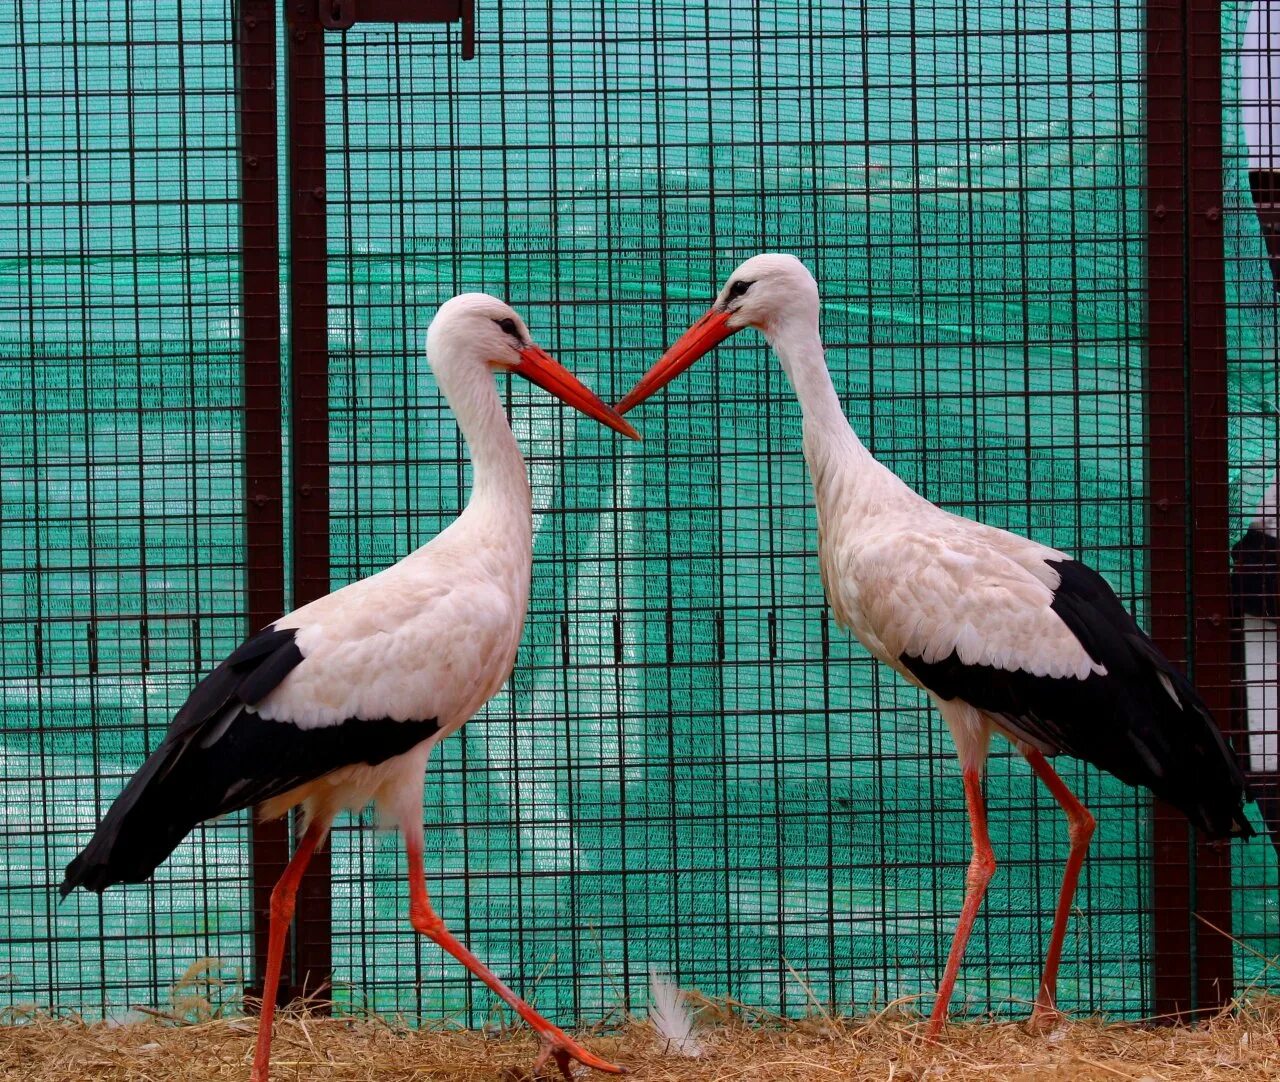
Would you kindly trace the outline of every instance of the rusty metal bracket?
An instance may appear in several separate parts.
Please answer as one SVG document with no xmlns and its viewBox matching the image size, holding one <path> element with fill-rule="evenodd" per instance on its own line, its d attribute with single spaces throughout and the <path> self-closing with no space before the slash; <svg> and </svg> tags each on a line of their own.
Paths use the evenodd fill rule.
<svg viewBox="0 0 1280 1082">
<path fill-rule="evenodd" d="M 356 20 L 355 12 L 356 6 L 355 0 L 319 0 L 319 19 L 323 27 L 327 30 L 346 30 L 355 24 Z"/>
<path fill-rule="evenodd" d="M 317 0 L 319 22 L 327 31 L 345 31 L 360 23 L 437 23 L 458 22 L 462 24 L 462 59 L 467 60 L 474 58 L 475 44 L 474 24 L 475 0 Z"/>
</svg>

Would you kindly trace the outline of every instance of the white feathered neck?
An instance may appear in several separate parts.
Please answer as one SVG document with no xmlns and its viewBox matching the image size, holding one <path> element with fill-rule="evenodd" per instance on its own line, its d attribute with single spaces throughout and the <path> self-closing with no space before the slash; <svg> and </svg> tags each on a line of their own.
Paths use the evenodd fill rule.
<svg viewBox="0 0 1280 1082">
<path fill-rule="evenodd" d="M 468 449 L 473 466 L 473 487 L 469 507 L 478 503 L 497 505 L 508 513 L 522 508 L 526 517 L 531 514 L 531 499 L 526 465 L 500 400 L 493 370 L 485 363 L 465 354 L 467 342 L 451 342 L 438 347 L 445 355 L 433 357 L 433 368 L 441 390 L 454 415 Z"/>
<path fill-rule="evenodd" d="M 871 506 L 924 500 L 894 474 L 877 461 L 855 433 L 844 412 L 829 372 L 816 320 L 800 319 L 783 320 L 766 331 L 766 336 L 775 351 L 800 404 L 803 415 L 804 449 L 820 510 L 829 498 L 859 498 Z"/>
</svg>

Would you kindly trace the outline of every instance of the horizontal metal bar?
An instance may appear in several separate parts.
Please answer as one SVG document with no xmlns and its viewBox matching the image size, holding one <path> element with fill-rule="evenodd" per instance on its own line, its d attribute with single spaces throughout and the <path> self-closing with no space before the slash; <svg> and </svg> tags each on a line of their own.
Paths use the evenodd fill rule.
<svg viewBox="0 0 1280 1082">
<path fill-rule="evenodd" d="M 462 59 L 472 59 L 474 55 L 474 0 L 317 0 L 318 21 L 327 30 L 346 30 L 357 24 L 374 23 L 443 23 L 460 21 L 462 25 Z M 300 6 L 305 8 L 306 0 Z"/>
<path fill-rule="evenodd" d="M 460 0 L 341 0 L 345 4 L 352 4 L 355 8 L 356 21 L 361 22 L 417 22 L 421 23 L 458 21 L 464 18 L 464 3 Z"/>
</svg>

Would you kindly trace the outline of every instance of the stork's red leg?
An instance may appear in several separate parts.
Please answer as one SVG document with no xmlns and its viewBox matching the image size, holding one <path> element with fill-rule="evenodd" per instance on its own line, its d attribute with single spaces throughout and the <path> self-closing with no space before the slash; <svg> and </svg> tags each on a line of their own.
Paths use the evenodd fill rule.
<svg viewBox="0 0 1280 1082">
<path fill-rule="evenodd" d="M 929 1038 L 935 1038 L 943 1026 L 959 969 L 976 916 L 996 866 L 988 834 L 985 804 L 981 786 L 981 775 L 977 769 L 967 769 L 962 773 L 972 836 L 973 854 L 966 877 L 966 896 L 954 935 L 944 975 L 936 997 L 928 1031 Z"/>
<path fill-rule="evenodd" d="M 1069 819 L 1070 848 L 1057 905 L 1048 952 L 1036 1002 L 1031 1018 L 1031 1026 L 1038 1026 L 1055 1016 L 1056 982 L 1066 929 L 1080 873 L 1096 823 L 1092 815 L 1067 787 L 1040 751 L 1033 749 L 1024 749 L 1023 753 L 1032 769 L 1054 796 Z"/>
<path fill-rule="evenodd" d="M 534 1066 L 534 1075 L 538 1073 L 548 1058 L 552 1058 L 566 1078 L 572 1078 L 568 1061 L 573 1060 L 601 1071 L 621 1074 L 624 1070 L 593 1054 L 546 1020 L 515 994 L 472 953 L 450 933 L 432 907 L 427 893 L 421 848 L 412 841 L 407 841 L 410 893 L 410 919 L 413 927 L 455 957 L 524 1019 L 542 1038 L 542 1048 Z"/>
<path fill-rule="evenodd" d="M 316 848 L 327 832 L 327 825 L 316 822 L 308 828 L 271 895 L 267 966 L 264 978 L 263 995 L 254 1062 L 250 1078 L 251 1082 L 268 1082 L 272 1025 L 286 936 L 294 914 L 296 892 L 302 876 Z"/>
</svg>

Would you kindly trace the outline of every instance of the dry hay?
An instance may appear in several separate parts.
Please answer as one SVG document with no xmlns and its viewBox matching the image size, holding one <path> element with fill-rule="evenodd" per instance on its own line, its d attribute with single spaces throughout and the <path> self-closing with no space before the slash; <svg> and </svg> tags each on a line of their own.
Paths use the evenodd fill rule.
<svg viewBox="0 0 1280 1082">
<path fill-rule="evenodd" d="M 1064 1023 L 1046 1036 L 1030 1035 L 1021 1023 L 953 1025 L 937 1046 L 922 1040 L 920 1020 L 892 1009 L 862 1021 L 819 1017 L 789 1023 L 695 997 L 703 1055 L 695 1060 L 670 1055 L 647 1022 L 632 1020 L 611 1032 L 582 1035 L 593 1050 L 628 1068 L 636 1082 L 785 1082 L 875 1079 L 881 1082 L 1070 1080 L 1084 1082 L 1180 1082 L 1205 1079 L 1280 1080 L 1280 998 L 1259 997 L 1196 1027 L 1152 1027 L 1087 1020 Z M 0 1027 L 0 1077 L 31 1082 L 197 1082 L 247 1079 L 256 1023 L 250 1018 L 219 1018 L 183 1025 L 172 1015 L 159 1015 L 150 1021 L 124 1025 L 87 1024 L 35 1016 Z M 276 1082 L 525 1080 L 538 1046 L 527 1030 L 486 1033 L 453 1029 L 412 1029 L 378 1020 L 332 1019 L 294 1013 L 277 1020 L 272 1074 Z"/>
</svg>

